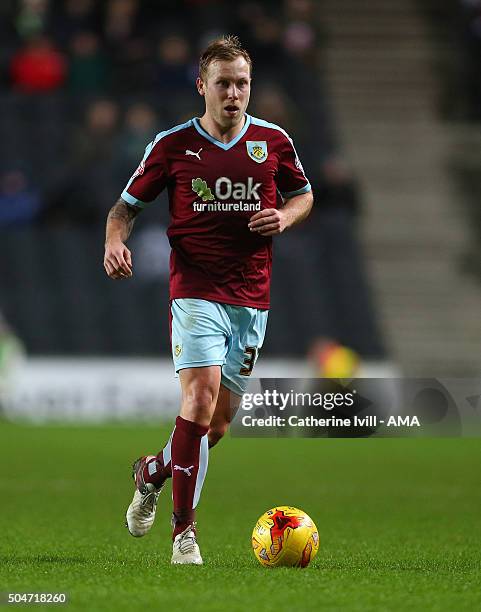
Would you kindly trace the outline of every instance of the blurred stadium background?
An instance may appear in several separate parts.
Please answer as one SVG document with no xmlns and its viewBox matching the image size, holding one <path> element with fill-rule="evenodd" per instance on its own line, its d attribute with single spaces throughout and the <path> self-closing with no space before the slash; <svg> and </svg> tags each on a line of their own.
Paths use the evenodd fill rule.
<svg viewBox="0 0 481 612">
<path fill-rule="evenodd" d="M 168 245 L 165 235 L 168 213 L 165 197 L 140 217 L 130 242 L 134 254 L 135 278 L 124 283 L 110 282 L 102 268 L 104 220 L 155 133 L 203 112 L 203 105 L 194 88 L 199 53 L 207 42 L 221 33 L 237 33 L 254 59 L 254 85 L 249 112 L 284 126 L 292 135 L 316 195 L 316 208 L 308 222 L 276 241 L 270 324 L 257 375 L 477 376 L 480 370 L 481 220 L 479 203 L 481 194 L 481 0 L 371 0 L 360 5 L 353 0 L 218 1 L 214 0 L 4 0 L 0 5 L 0 373 L 1 404 L 6 415 L 61 419 L 148 418 L 177 409 L 178 391 L 170 365 L 168 335 Z"/>
</svg>

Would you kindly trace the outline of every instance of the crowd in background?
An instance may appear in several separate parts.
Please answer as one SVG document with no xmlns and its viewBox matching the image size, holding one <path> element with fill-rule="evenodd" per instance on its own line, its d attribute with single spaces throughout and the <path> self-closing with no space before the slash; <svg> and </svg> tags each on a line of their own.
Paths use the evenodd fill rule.
<svg viewBox="0 0 481 612">
<path fill-rule="evenodd" d="M 222 33 L 236 33 L 252 56 L 254 65 L 251 113 L 283 126 L 293 136 L 311 182 L 328 197 L 321 199 L 327 203 L 341 191 L 349 198 L 348 206 L 353 206 L 349 175 L 338 159 L 332 118 L 322 80 L 323 36 L 318 3 L 311 0 L 221 2 L 217 0 L 17 0 L 0 3 L 0 228 L 36 223 L 51 224 L 100 224 L 138 163 L 145 147 L 155 134 L 202 112 L 203 105 L 195 90 L 199 55 L 208 42 Z"/>
<path fill-rule="evenodd" d="M 385 353 L 372 308 L 357 240 L 355 220 L 359 205 L 359 186 L 339 154 L 335 124 L 323 78 L 325 40 L 320 3 L 313 0 L 103 0 L 5 0 L 0 3 L 0 221 L 1 240 L 0 271 L 4 279 L 0 305 L 30 350 L 41 353 L 146 353 L 169 349 L 159 323 L 159 304 L 165 300 L 169 246 L 164 235 L 169 216 L 165 193 L 146 225 L 138 224 L 131 241 L 137 269 L 128 293 L 107 282 L 100 265 L 103 228 L 107 212 L 118 197 L 155 134 L 203 113 L 204 105 L 195 88 L 199 55 L 210 41 L 223 34 L 237 34 L 253 60 L 253 84 L 249 113 L 282 126 L 293 138 L 314 191 L 315 207 L 308 224 L 276 243 L 278 266 L 274 266 L 272 331 L 266 350 L 278 354 L 304 354 L 311 348 L 314 361 L 332 355 L 338 343 L 349 346 L 362 356 L 383 357 Z M 292 311 L 305 313 L 292 323 Z"/>
<path fill-rule="evenodd" d="M 315 209 L 306 227 L 279 242 L 279 260 L 291 268 L 297 282 L 302 275 L 292 262 L 297 236 L 306 285 L 278 298 L 288 315 L 297 294 L 312 297 L 311 321 L 304 332 L 294 334 L 306 344 L 310 328 L 318 338 L 333 338 L 363 355 L 385 355 L 370 300 L 357 241 L 356 214 L 359 209 L 359 186 L 341 158 L 334 119 L 323 77 L 324 52 L 328 42 L 322 19 L 322 3 L 317 0 L 33 0 L 1 0 L 0 5 L 0 228 L 4 250 L 0 256 L 2 289 L 0 306 L 21 334 L 38 352 L 54 350 L 66 337 L 66 332 L 54 341 L 51 327 L 41 338 L 37 306 L 44 299 L 45 325 L 58 325 L 59 317 L 47 320 L 52 311 L 49 278 L 32 285 L 39 273 L 18 290 L 18 279 L 13 274 L 8 288 L 9 267 L 1 268 L 2 260 L 16 262 L 18 238 L 5 235 L 12 229 L 71 230 L 86 228 L 100 233 L 107 215 L 155 134 L 203 112 L 203 103 L 195 90 L 199 55 L 209 41 L 224 33 L 237 34 L 253 58 L 254 70 L 250 113 L 283 126 L 292 136 L 314 189 Z M 446 5 L 435 0 L 417 0 L 439 18 L 442 32 L 448 31 L 456 41 L 445 111 L 446 118 L 481 120 L 481 0 L 450 0 Z M 164 237 L 169 209 L 157 205 L 149 230 L 134 233 L 137 271 L 132 290 L 139 276 L 155 283 L 165 277 L 168 248 Z M 90 301 L 69 317 L 65 314 L 65 329 L 72 333 L 70 345 L 65 339 L 64 352 L 78 350 L 89 329 L 101 330 L 105 313 L 99 311 L 97 324 L 86 319 L 84 331 L 73 338 L 81 316 L 92 314 Z M 66 303 L 84 297 L 100 255 L 95 252 L 95 262 L 84 273 L 85 286 L 78 290 L 79 280 L 53 304 L 64 317 Z M 40 236 L 41 250 L 25 258 L 25 274 L 32 270 L 32 261 L 52 258 Z M 124 350 L 133 344 L 138 334 L 122 347 L 99 340 L 97 351 Z M 37 311 L 24 309 L 26 287 L 30 287 Z M 99 276 L 91 295 L 110 291 Z M 275 350 L 286 353 L 294 344 L 286 337 Z M 74 239 L 55 236 L 65 248 Z M 95 337 L 85 340 L 86 351 L 93 348 Z M 23 243 L 25 249 L 33 248 L 31 238 Z M 58 287 L 58 277 L 51 276 L 52 287 Z M 57 273 L 68 278 L 69 269 Z M 152 329 L 145 330 L 144 337 L 152 336 Z M 102 245 L 97 235 L 92 244 Z M 443 10 L 448 4 L 450 19 Z M 139 303 L 133 300 L 133 314 Z"/>
</svg>

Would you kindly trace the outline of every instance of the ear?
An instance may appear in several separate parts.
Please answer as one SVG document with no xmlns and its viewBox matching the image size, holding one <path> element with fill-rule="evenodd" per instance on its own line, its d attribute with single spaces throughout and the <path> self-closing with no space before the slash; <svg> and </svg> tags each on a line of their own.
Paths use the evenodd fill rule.
<svg viewBox="0 0 481 612">
<path fill-rule="evenodd" d="M 206 95 L 205 94 L 205 86 L 203 80 L 199 77 L 197 77 L 196 81 L 196 85 L 198 93 L 202 96 Z"/>
</svg>

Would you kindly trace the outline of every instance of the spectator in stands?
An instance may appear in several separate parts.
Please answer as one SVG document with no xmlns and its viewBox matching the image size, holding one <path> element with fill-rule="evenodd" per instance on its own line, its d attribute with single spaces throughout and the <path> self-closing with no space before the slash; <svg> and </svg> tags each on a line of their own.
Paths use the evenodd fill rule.
<svg viewBox="0 0 481 612">
<path fill-rule="evenodd" d="M 115 93 L 147 92 L 150 86 L 152 49 L 148 35 L 150 24 L 145 24 L 142 18 L 142 4 L 137 0 L 108 0 L 104 15 L 102 35 L 112 64 L 111 87 Z"/>
<path fill-rule="evenodd" d="M 35 93 L 55 91 L 63 86 L 67 75 L 67 63 L 65 57 L 54 46 L 48 36 L 38 35 L 29 40 L 24 47 L 17 51 L 11 62 L 11 78 L 13 86 L 20 91 L 28 93 Z"/>
<path fill-rule="evenodd" d="M 320 294 L 323 302 L 322 315 L 318 320 L 317 336 L 310 353 L 323 359 L 325 352 L 316 350 L 327 342 L 330 347 L 333 343 L 348 351 L 354 351 L 363 359 L 385 359 L 386 351 L 380 331 L 364 266 L 364 258 L 358 239 L 357 217 L 360 210 L 360 197 L 359 186 L 353 174 L 342 159 L 334 155 L 321 161 L 320 172 L 312 185 L 316 196 L 316 205 L 308 231 L 313 243 L 318 246 L 313 251 L 319 276 Z M 319 366 L 325 367 L 320 361 Z"/>
<path fill-rule="evenodd" d="M 39 193 L 30 182 L 25 170 L 18 165 L 15 165 L 10 168 L 3 171 L 0 175 L 0 227 L 10 227 L 26 225 L 33 223 L 37 219 L 42 207 L 42 201 Z"/>
<path fill-rule="evenodd" d="M 120 117 L 120 111 L 118 105 L 110 99 L 105 98 L 93 101 L 88 107 L 86 111 L 84 124 L 77 129 L 73 141 L 73 153 L 74 161 L 80 164 L 83 168 L 94 163 L 106 161 L 112 157 L 114 146 L 114 141 L 118 126 Z"/>
<path fill-rule="evenodd" d="M 5 91 L 9 88 L 11 83 L 10 72 L 10 66 L 11 58 L 17 50 L 19 43 L 19 35 L 11 14 L 11 8 L 6 2 L 0 2 L 0 39 L 1 43 L 0 48 L 0 89 Z"/>
<path fill-rule="evenodd" d="M 15 18 L 15 26 L 18 33 L 22 38 L 27 39 L 41 34 L 45 31 L 48 21 L 49 0 L 21 0 L 18 12 Z"/>
<path fill-rule="evenodd" d="M 113 43 L 125 43 L 135 36 L 137 20 L 139 12 L 139 0 L 108 0 L 107 5 L 104 23 L 104 33 L 107 40 Z"/>
<path fill-rule="evenodd" d="M 317 9 L 313 1 L 314 0 L 284 0 L 284 18 L 288 21 L 295 21 L 299 20 L 313 23 L 318 21 Z"/>
<path fill-rule="evenodd" d="M 296 138 L 299 138 L 299 122 L 295 108 L 289 95 L 285 90 L 275 83 L 267 81 L 257 85 L 253 97 L 252 105 L 253 109 L 253 114 L 259 117 L 269 117 L 269 121 L 282 126 L 289 133 L 296 133 Z"/>
<path fill-rule="evenodd" d="M 75 94 L 97 94 L 105 91 L 109 83 L 109 67 L 107 59 L 102 50 L 98 36 L 93 31 L 81 31 L 73 35 L 70 46 L 70 58 L 68 87 L 71 92 Z"/>
<path fill-rule="evenodd" d="M 120 110 L 117 104 L 109 99 L 97 99 L 88 106 L 83 124 L 77 127 L 72 137 L 71 156 L 65 163 L 56 184 L 51 187 L 48 194 L 47 210 L 43 219 L 47 224 L 80 225 L 94 225 L 105 215 L 105 207 L 118 197 L 118 185 L 120 178 L 114 173 L 114 154 L 117 143 L 117 133 L 119 122 Z"/>
<path fill-rule="evenodd" d="M 117 138 L 120 116 L 119 106 L 110 99 L 101 99 L 93 102 L 87 109 L 85 123 L 77 131 L 73 141 L 72 161 L 74 174 L 77 178 L 77 186 L 80 192 L 87 198 L 93 199 L 97 204 L 100 212 L 104 213 L 104 208 L 117 194 L 118 177 L 114 176 L 114 155 L 117 144 Z M 91 188 L 95 185 L 95 189 Z"/>
<path fill-rule="evenodd" d="M 101 6 L 93 0 L 65 0 L 62 5 L 53 7 L 50 13 L 50 17 L 48 31 L 62 50 L 67 51 L 75 35 L 81 32 L 92 32 L 100 36 L 101 28 Z"/>
<path fill-rule="evenodd" d="M 118 145 L 115 150 L 117 172 L 122 175 L 126 181 L 138 163 L 138 160 L 142 158 L 146 143 L 152 140 L 160 129 L 158 117 L 151 105 L 141 102 L 137 102 L 130 106 L 127 110 L 123 127 L 118 140 Z"/>
<path fill-rule="evenodd" d="M 277 14 L 270 14 L 261 6 L 257 6 L 257 18 L 253 20 L 249 13 L 245 13 L 245 20 L 242 25 L 244 32 L 243 37 L 246 41 L 246 45 L 249 49 L 255 66 L 256 74 L 259 74 L 259 80 L 267 79 L 272 80 L 273 76 L 272 63 L 274 58 L 278 66 L 283 66 L 285 59 L 285 52 L 282 45 L 283 26 L 279 17 Z M 281 70 L 278 74 L 282 74 Z"/>
<path fill-rule="evenodd" d="M 190 46 L 186 38 L 180 34 L 176 34 L 161 38 L 158 48 L 157 61 L 155 69 L 155 81 L 158 87 L 163 91 L 170 92 L 183 93 L 191 90 L 197 75 L 194 71 L 191 60 L 191 51 Z"/>
</svg>

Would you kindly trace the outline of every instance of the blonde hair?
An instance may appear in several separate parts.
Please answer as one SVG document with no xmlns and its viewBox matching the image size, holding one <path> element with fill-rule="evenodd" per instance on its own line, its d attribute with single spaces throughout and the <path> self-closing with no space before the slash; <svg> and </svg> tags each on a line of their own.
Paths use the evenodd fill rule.
<svg viewBox="0 0 481 612">
<path fill-rule="evenodd" d="M 199 74 L 201 79 L 205 80 L 207 75 L 209 65 L 214 61 L 220 60 L 231 61 L 240 56 L 244 58 L 248 64 L 250 74 L 252 74 L 252 61 L 248 53 L 241 45 L 239 38 L 234 35 L 226 35 L 211 42 L 202 54 L 199 63 Z"/>
</svg>

